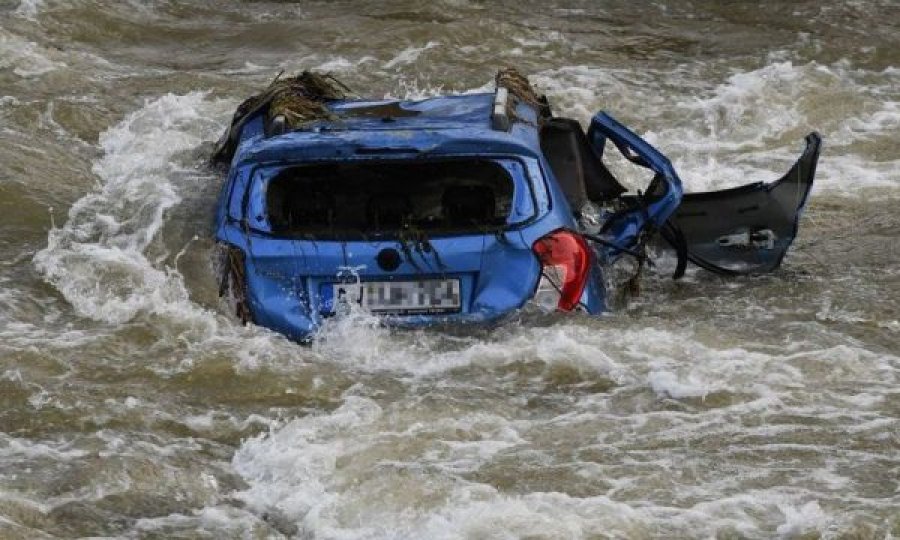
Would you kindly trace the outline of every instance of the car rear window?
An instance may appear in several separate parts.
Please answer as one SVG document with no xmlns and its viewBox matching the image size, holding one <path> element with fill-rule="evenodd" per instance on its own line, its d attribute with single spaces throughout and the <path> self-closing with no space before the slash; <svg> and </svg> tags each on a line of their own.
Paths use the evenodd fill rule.
<svg viewBox="0 0 900 540">
<path fill-rule="evenodd" d="M 394 236 L 419 232 L 431 234 L 476 232 L 502 229 L 507 223 L 514 201 L 514 181 L 507 167 L 495 160 L 454 159 L 443 161 L 409 161 L 322 163 L 293 166 L 281 170 L 269 180 L 265 196 L 266 213 L 272 233 L 292 236 L 354 238 L 374 236 Z"/>
</svg>

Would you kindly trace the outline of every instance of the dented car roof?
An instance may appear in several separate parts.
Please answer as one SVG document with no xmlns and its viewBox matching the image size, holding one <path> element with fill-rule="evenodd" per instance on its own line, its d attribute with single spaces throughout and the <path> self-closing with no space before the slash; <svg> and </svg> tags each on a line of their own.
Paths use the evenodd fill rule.
<svg viewBox="0 0 900 540">
<path fill-rule="evenodd" d="M 537 110 L 522 102 L 516 108 L 516 120 L 508 131 L 494 130 L 491 124 L 492 92 L 437 97 L 420 100 L 343 100 L 328 102 L 327 107 L 334 117 L 313 122 L 301 129 L 267 137 L 264 132 L 262 114 L 248 122 L 242 131 L 234 162 L 298 161 L 303 159 L 360 158 L 377 154 L 383 158 L 385 154 L 410 157 L 419 154 L 507 154 L 539 157 L 541 153 L 537 127 Z"/>
</svg>

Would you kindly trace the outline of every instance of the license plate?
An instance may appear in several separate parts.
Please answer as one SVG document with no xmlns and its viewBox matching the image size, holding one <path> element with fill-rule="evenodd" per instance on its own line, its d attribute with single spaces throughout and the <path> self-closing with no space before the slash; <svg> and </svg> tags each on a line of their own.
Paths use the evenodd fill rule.
<svg viewBox="0 0 900 540">
<path fill-rule="evenodd" d="M 354 303 L 373 313 L 386 314 L 432 314 L 458 312 L 461 306 L 459 279 L 431 279 L 412 281 L 372 281 L 357 283 L 333 283 L 323 284 L 322 294 L 323 310 L 330 313 L 334 313 L 339 305 Z"/>
</svg>

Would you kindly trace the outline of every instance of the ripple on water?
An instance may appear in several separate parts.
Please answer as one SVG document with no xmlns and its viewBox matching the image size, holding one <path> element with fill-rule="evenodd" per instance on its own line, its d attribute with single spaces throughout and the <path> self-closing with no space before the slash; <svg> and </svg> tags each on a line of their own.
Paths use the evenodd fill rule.
<svg viewBox="0 0 900 540">
<path fill-rule="evenodd" d="M 767 10 L 699 3 L 655 3 L 647 12 L 667 15 L 665 29 L 635 25 L 630 2 L 549 11 L 524 4 L 437 3 L 421 9 L 360 7 L 347 16 L 327 5 L 67 3 L 28 0 L 0 19 L 0 115 L 3 119 L 0 230 L 9 231 L 0 276 L 0 537 L 46 536 L 400 538 L 890 537 L 899 535 L 900 429 L 896 238 L 898 88 L 892 37 L 874 22 L 884 4 L 770 6 Z M 487 90 L 497 62 L 522 64 L 562 113 L 586 121 L 596 110 L 609 109 L 667 152 L 690 188 L 700 190 L 775 178 L 789 166 L 807 129 L 818 129 L 827 139 L 816 190 L 786 268 L 772 277 L 724 281 L 696 271 L 677 285 L 653 275 L 643 295 L 607 318 L 522 316 L 496 329 L 407 331 L 384 328 L 365 313 L 328 321 L 314 344 L 303 348 L 261 328 L 238 326 L 217 306 L 204 237 L 216 179 L 199 165 L 204 143 L 216 139 L 237 99 L 285 68 L 333 70 L 354 87 L 413 99 L 449 89 Z M 47 244 L 34 255 L 15 240 L 45 237 L 49 204 L 62 209 L 75 200 L 68 212 L 57 210 Z M 860 48 L 860 29 L 878 43 Z"/>
</svg>

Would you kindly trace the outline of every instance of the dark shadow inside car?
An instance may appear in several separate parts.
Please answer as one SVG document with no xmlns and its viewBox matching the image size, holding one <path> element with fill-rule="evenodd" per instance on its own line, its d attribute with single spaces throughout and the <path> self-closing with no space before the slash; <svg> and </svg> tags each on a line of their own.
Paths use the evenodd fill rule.
<svg viewBox="0 0 900 540">
<path fill-rule="evenodd" d="M 513 182 L 507 170 L 499 163 L 489 160 L 446 160 L 421 162 L 399 161 L 363 161 L 351 163 L 326 163 L 295 166 L 284 169 L 269 181 L 266 193 L 266 204 L 269 223 L 273 233 L 281 235 L 326 238 L 396 237 L 405 234 L 448 234 L 479 233 L 504 227 L 511 211 L 513 196 Z"/>
</svg>

